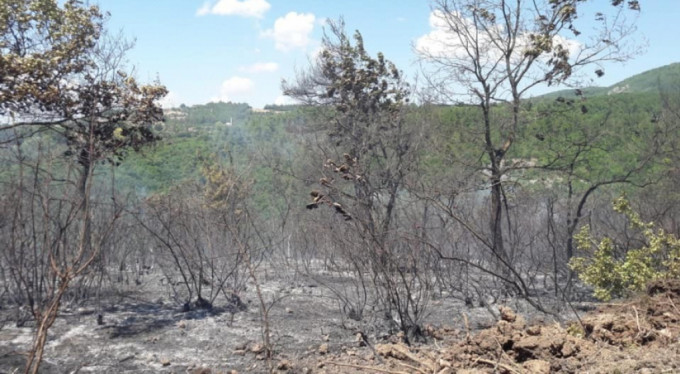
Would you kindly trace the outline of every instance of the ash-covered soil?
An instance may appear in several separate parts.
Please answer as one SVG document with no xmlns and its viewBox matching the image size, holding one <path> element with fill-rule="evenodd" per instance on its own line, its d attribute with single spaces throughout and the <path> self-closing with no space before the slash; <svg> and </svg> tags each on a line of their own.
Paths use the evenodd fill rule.
<svg viewBox="0 0 680 374">
<path fill-rule="evenodd" d="M 209 369 L 213 373 L 250 373 L 267 372 L 267 363 L 262 352 L 262 327 L 258 300 L 252 282 L 241 296 L 245 310 L 238 310 L 218 298 L 212 310 L 196 309 L 186 312 L 172 298 L 160 275 L 147 275 L 142 285 L 123 287 L 113 294 L 78 306 L 63 306 L 59 317 L 50 331 L 41 372 L 48 373 L 184 373 Z M 270 276 L 260 276 L 263 293 L 268 306 L 274 357 L 272 363 L 275 367 L 283 360 L 300 363 L 318 357 L 320 346 L 330 354 L 343 352 L 344 347 L 356 345 L 356 331 L 364 331 L 372 342 L 384 340 L 394 328 L 394 322 L 385 321 L 380 312 L 368 310 L 362 323 L 347 319 L 340 311 L 340 306 L 329 290 L 303 277 Z M 6 321 L 0 329 L 0 373 L 22 372 L 25 351 L 30 347 L 34 323 L 30 322 L 20 328 L 12 322 L 14 309 L 5 306 L 0 311 L 0 321 Z M 461 312 L 465 314 L 472 329 L 492 325 L 496 318 L 484 307 L 467 308 L 462 301 L 443 296 L 429 302 L 427 325 L 461 329 L 465 325 Z M 341 281 L 330 277 L 323 282 L 342 286 Z M 515 307 L 528 311 L 529 307 L 516 303 Z M 97 317 L 101 313 L 104 325 L 98 325 Z M 291 365 L 296 371 L 303 368 Z"/>
<path fill-rule="evenodd" d="M 309 280 L 265 279 L 261 279 L 265 299 L 270 307 L 270 328 L 275 352 L 271 364 L 277 372 L 300 373 L 510 373 L 579 373 L 680 372 L 680 286 L 672 282 L 660 283 L 651 288 L 648 295 L 627 302 L 603 305 L 581 318 L 581 322 L 559 324 L 548 317 L 538 315 L 522 302 L 512 301 L 508 307 L 493 306 L 500 320 L 496 320 L 487 307 L 467 306 L 461 301 L 445 297 L 432 300 L 424 326 L 425 341 L 407 346 L 398 334 L 390 335 L 391 325 L 386 321 L 380 321 L 380 313 L 366 315 L 365 323 L 348 320 L 339 311 L 339 306 L 328 290 Z M 251 284 L 242 296 L 246 309 L 239 311 L 218 302 L 212 310 L 183 311 L 160 286 L 160 277 L 149 276 L 143 285 L 83 306 L 65 307 L 50 333 L 42 369 L 43 373 L 268 373 L 262 345 L 262 327 L 255 289 Z M 19 372 L 32 337 L 32 326 L 19 327 L 6 322 L 0 330 L 0 373 Z M 360 331 L 366 333 L 369 345 L 356 334 Z M 3 320 L 8 320 L 9 309 L 3 308 Z M 103 325 L 98 325 L 97 314 L 103 314 Z"/>
</svg>

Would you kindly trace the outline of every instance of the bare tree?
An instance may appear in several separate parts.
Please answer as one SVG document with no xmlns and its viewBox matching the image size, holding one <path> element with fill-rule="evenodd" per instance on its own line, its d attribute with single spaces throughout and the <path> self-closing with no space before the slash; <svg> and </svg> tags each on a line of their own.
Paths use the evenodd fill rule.
<svg viewBox="0 0 680 374">
<path fill-rule="evenodd" d="M 194 308 L 211 309 L 218 296 L 223 295 L 230 307 L 243 308 L 239 295 L 245 287 L 244 264 L 246 260 L 243 256 L 255 254 L 241 252 L 240 243 L 251 243 L 253 234 L 251 222 L 247 219 L 247 199 L 250 187 L 248 182 L 238 176 L 234 171 L 225 168 L 213 159 L 203 160 L 202 174 L 207 182 L 187 182 L 168 191 L 155 194 L 146 200 L 143 213 L 137 215 L 138 221 L 154 239 L 155 245 L 164 255 L 157 260 L 175 294 L 175 298 L 183 304 L 186 311 Z"/>
</svg>

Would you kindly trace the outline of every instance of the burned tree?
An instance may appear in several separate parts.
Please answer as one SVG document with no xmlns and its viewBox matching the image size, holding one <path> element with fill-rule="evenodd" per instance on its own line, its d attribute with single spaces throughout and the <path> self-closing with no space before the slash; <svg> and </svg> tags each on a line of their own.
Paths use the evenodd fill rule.
<svg viewBox="0 0 680 374">
<path fill-rule="evenodd" d="M 6 146 L 13 154 L 19 177 L 8 186 L 17 198 L 11 203 L 11 222 L 3 227 L 4 259 L 12 267 L 11 282 L 16 289 L 19 301 L 28 303 L 38 325 L 32 349 L 28 355 L 25 373 L 38 371 L 49 329 L 56 319 L 62 299 L 72 282 L 84 273 L 100 254 L 123 211 L 122 206 L 115 198 L 106 205 L 93 196 L 95 181 L 93 177 L 96 166 L 107 162 L 115 165 L 130 149 L 135 150 L 156 140 L 150 126 L 163 118 L 158 102 L 168 91 L 161 85 L 140 85 L 124 71 L 124 56 L 131 46 L 120 39 L 107 37 L 103 30 L 103 16 L 97 7 L 86 6 L 75 0 L 62 3 L 54 1 L 7 0 L 0 3 L 0 113 L 7 122 L 0 129 Z M 44 133 L 32 143 L 22 141 L 38 132 Z M 23 152 L 31 146 L 37 146 L 30 158 Z"/>
<path fill-rule="evenodd" d="M 454 217 L 473 234 L 483 248 L 487 249 L 498 274 L 506 278 L 511 273 L 515 256 L 511 247 L 513 219 L 509 213 L 506 183 L 508 173 L 513 170 L 509 157 L 523 129 L 531 120 L 527 116 L 531 103 L 524 100 L 535 87 L 549 85 L 578 84 L 585 71 L 594 71 L 596 76 L 602 76 L 601 63 L 605 61 L 624 61 L 637 51 L 627 42 L 635 24 L 626 21 L 622 15 L 630 9 L 640 9 L 636 1 L 627 2 L 615 1 L 610 8 L 593 15 L 583 15 L 585 1 L 575 0 L 510 1 L 498 0 L 436 0 L 431 15 L 432 32 L 415 43 L 431 87 L 443 101 L 450 103 L 465 103 L 478 111 L 469 133 L 476 149 L 471 158 L 453 160 L 485 178 L 483 190 L 488 191 L 488 226 L 480 226 L 461 217 Z M 578 21 L 586 16 L 594 18 L 595 31 L 582 36 Z M 547 135 L 541 133 L 536 136 L 539 140 Z"/>
<path fill-rule="evenodd" d="M 310 193 L 312 201 L 307 204 L 307 209 L 314 210 L 319 207 L 328 207 L 338 222 L 328 234 L 340 248 L 344 260 L 353 268 L 362 301 L 367 297 L 366 282 L 373 285 L 377 302 L 383 307 L 386 315 L 397 314 L 398 328 L 412 336 L 423 313 L 426 291 L 431 284 L 424 273 L 414 269 L 421 259 L 413 251 L 413 247 L 400 234 L 401 230 L 410 230 L 404 218 L 405 201 L 408 197 L 407 181 L 416 174 L 421 129 L 407 122 L 409 87 L 397 67 L 380 53 L 372 58 L 365 49 L 361 34 L 357 31 L 352 40 L 344 33 L 344 23 L 329 23 L 329 33 L 323 38 L 323 49 L 314 65 L 306 72 L 299 75 L 295 83 L 284 83 L 284 90 L 287 95 L 314 108 L 315 124 L 311 130 L 326 137 L 317 143 L 319 151 L 317 158 L 322 170 L 318 180 L 318 188 Z M 349 308 L 348 315 L 355 319 L 362 319 L 362 312 L 359 308 Z"/>
</svg>

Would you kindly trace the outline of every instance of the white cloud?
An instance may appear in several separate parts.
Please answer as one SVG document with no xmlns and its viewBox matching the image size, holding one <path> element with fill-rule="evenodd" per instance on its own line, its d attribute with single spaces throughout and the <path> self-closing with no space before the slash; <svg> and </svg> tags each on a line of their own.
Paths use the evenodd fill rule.
<svg viewBox="0 0 680 374">
<path fill-rule="evenodd" d="M 210 14 L 219 15 L 233 15 L 247 17 L 262 18 L 264 14 L 272 7 L 266 0 L 218 0 L 216 3 L 206 2 L 197 10 L 196 15 L 201 16 Z"/>
<path fill-rule="evenodd" d="M 310 51 L 307 54 L 309 60 L 313 62 L 317 62 L 320 57 L 321 53 L 325 50 L 324 49 L 323 45 L 319 44 L 317 45 L 312 47 Z"/>
<path fill-rule="evenodd" d="M 425 54 L 432 56 L 459 59 L 468 58 L 463 43 L 457 35 L 451 31 L 446 19 L 446 15 L 442 12 L 438 10 L 430 13 L 429 20 L 431 31 L 427 34 L 417 39 L 416 44 L 416 50 Z M 461 24 L 461 28 L 468 28 L 473 29 L 473 23 L 456 12 L 454 12 L 449 16 Z M 480 45 L 488 45 L 491 43 L 480 43 Z M 480 39 L 484 33 L 480 33 Z"/>
<path fill-rule="evenodd" d="M 199 16 L 203 16 L 211 13 L 212 6 L 211 5 L 209 2 L 205 2 L 196 12 L 196 15 Z"/>
<path fill-rule="evenodd" d="M 232 76 L 221 83 L 219 96 L 213 97 L 211 101 L 219 102 L 220 101 L 226 102 L 238 100 L 241 100 L 254 90 L 254 82 L 248 78 L 236 76 Z"/>
<path fill-rule="evenodd" d="M 289 96 L 281 95 L 280 95 L 275 99 L 274 104 L 277 105 L 291 105 L 296 104 L 296 101 L 290 97 Z"/>
<path fill-rule="evenodd" d="M 274 72 L 278 70 L 279 66 L 276 62 L 267 62 L 265 63 L 256 63 L 252 65 L 239 68 L 239 71 L 250 73 L 270 72 Z"/>
<path fill-rule="evenodd" d="M 314 28 L 316 16 L 311 13 L 302 13 L 290 12 L 283 17 L 279 18 L 275 21 L 273 29 L 266 30 L 260 35 L 274 39 L 275 43 L 276 49 L 283 51 L 289 51 L 297 48 L 304 49 L 310 42 L 310 35 Z"/>
<path fill-rule="evenodd" d="M 180 99 L 178 95 L 173 91 L 169 91 L 167 95 L 159 101 L 160 106 L 165 109 L 177 107 L 180 103 Z"/>
<path fill-rule="evenodd" d="M 432 11 L 429 20 L 431 31 L 427 34 L 417 39 L 415 47 L 417 51 L 430 56 L 440 58 L 447 58 L 459 60 L 465 60 L 470 58 L 465 46 L 466 41 L 461 39 L 456 33 L 452 32 L 449 22 L 453 22 L 463 29 L 474 30 L 475 26 L 472 20 L 463 17 L 460 13 L 454 12 L 449 14 L 449 20 L 446 19 L 446 15 L 440 11 Z M 477 34 L 482 64 L 492 63 L 502 57 L 502 51 L 496 47 L 488 33 L 482 30 Z M 571 56 L 575 56 L 581 50 L 582 46 L 578 41 L 564 38 L 558 35 L 554 37 L 553 42 L 559 44 L 569 50 Z M 521 58 L 530 46 L 528 34 L 518 37 L 514 51 L 514 57 Z M 491 33 L 503 35 L 502 25 L 497 25 L 489 29 Z"/>
</svg>

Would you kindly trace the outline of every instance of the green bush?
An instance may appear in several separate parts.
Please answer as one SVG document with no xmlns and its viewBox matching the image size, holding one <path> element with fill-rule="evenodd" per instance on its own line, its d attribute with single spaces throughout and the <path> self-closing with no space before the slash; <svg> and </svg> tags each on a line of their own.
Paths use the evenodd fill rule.
<svg viewBox="0 0 680 374">
<path fill-rule="evenodd" d="M 574 238 L 577 244 L 577 248 L 585 254 L 581 257 L 575 257 L 570 262 L 570 266 L 584 283 L 594 287 L 594 295 L 601 300 L 607 300 L 628 295 L 632 292 L 642 290 L 650 281 L 661 278 L 676 278 L 680 276 L 680 240 L 673 235 L 659 228 L 655 230 L 655 224 L 651 222 L 644 222 L 636 211 L 632 209 L 627 199 L 623 196 L 616 199 L 613 204 L 615 211 L 626 216 L 630 227 L 637 230 L 641 230 L 645 240 L 645 245 L 640 248 L 629 250 L 622 256 L 617 256 L 613 242 L 610 238 L 603 238 L 597 243 L 592 236 L 587 226 L 583 226 Z"/>
</svg>

